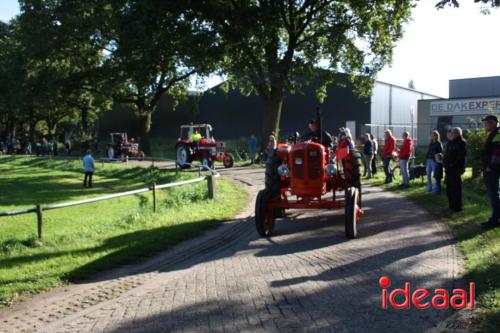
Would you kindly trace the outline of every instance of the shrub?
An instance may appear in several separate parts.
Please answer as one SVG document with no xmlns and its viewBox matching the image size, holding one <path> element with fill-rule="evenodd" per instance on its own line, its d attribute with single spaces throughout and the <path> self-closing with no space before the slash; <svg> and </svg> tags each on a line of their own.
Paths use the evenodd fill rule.
<svg viewBox="0 0 500 333">
<path fill-rule="evenodd" d="M 481 175 L 482 163 L 482 152 L 485 142 L 487 138 L 487 134 L 484 130 L 480 129 L 476 129 L 468 132 L 467 139 L 468 156 L 467 160 L 468 164 L 472 169 L 472 179 L 479 177 Z"/>
</svg>

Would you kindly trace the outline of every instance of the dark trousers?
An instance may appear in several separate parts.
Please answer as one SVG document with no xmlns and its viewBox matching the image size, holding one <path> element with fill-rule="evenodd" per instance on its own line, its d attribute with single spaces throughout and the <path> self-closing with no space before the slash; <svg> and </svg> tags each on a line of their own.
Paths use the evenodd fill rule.
<svg viewBox="0 0 500 333">
<path fill-rule="evenodd" d="M 449 203 L 449 208 L 454 211 L 462 211 L 462 183 L 461 174 L 453 172 L 451 173 L 447 173 L 445 180 L 446 182 L 446 190 Z"/>
<path fill-rule="evenodd" d="M 84 178 L 84 182 L 83 186 L 86 187 L 92 187 L 92 180 L 93 172 L 85 172 Z"/>
<path fill-rule="evenodd" d="M 492 171 L 488 172 L 484 171 L 484 179 L 492 210 L 491 223 L 498 223 L 500 218 L 500 205 L 499 192 L 498 194 L 499 189 L 499 185 L 500 171 Z"/>
<path fill-rule="evenodd" d="M 374 154 L 372 161 L 372 174 L 376 174 L 377 170 L 377 163 L 378 157 L 377 159 L 377 154 Z"/>
<path fill-rule="evenodd" d="M 390 166 L 391 157 L 384 157 L 383 159 L 383 163 L 384 171 L 386 178 L 386 182 L 388 181 L 392 181 L 390 174 L 391 173 Z"/>
</svg>

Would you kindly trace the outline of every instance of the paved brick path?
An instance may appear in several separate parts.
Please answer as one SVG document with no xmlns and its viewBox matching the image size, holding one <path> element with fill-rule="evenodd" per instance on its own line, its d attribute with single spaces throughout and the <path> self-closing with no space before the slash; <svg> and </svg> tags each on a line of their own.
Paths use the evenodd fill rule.
<svg viewBox="0 0 500 333">
<path fill-rule="evenodd" d="M 287 220 L 278 222 L 276 236 L 269 240 L 257 238 L 252 217 L 238 219 L 136 267 L 125 267 L 86 284 L 69 286 L 35 298 L 0 313 L 0 331 L 83 332 L 365 332 L 403 332 L 444 331 L 453 313 L 441 310 L 403 311 L 380 309 L 380 289 L 377 278 L 385 274 L 392 279 L 394 288 L 409 280 L 414 286 L 432 288 L 442 287 L 449 289 L 461 284 L 459 278 L 462 263 L 446 227 L 435 221 L 403 197 L 374 187 L 366 187 L 363 194 L 365 215 L 360 225 L 360 238 L 348 241 L 344 238 L 343 211 L 293 211 Z M 255 194 L 262 184 L 262 172 L 258 170 L 234 170 L 225 175 L 248 185 L 249 192 Z"/>
</svg>

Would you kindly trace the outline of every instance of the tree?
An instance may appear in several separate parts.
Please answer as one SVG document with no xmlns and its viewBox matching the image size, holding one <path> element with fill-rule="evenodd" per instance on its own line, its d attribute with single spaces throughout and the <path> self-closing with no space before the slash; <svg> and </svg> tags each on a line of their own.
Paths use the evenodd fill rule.
<svg viewBox="0 0 500 333">
<path fill-rule="evenodd" d="M 31 108 L 37 109 L 41 119 L 46 121 L 50 133 L 54 134 L 59 122 L 66 120 L 72 120 L 80 118 L 80 130 L 87 131 L 88 125 L 86 120 L 89 114 L 96 114 L 111 108 L 110 99 L 106 99 L 102 89 L 102 80 L 98 74 L 103 60 L 102 50 L 104 42 L 94 28 L 98 23 L 104 21 L 105 11 L 98 11 L 99 7 L 95 7 L 89 2 L 83 2 L 75 0 L 55 1 L 29 0 L 20 0 L 21 9 L 20 22 L 21 40 L 24 47 L 23 55 L 28 60 L 29 68 L 25 81 L 34 85 L 27 102 L 31 103 Z"/>
<path fill-rule="evenodd" d="M 105 34 L 108 43 L 107 48 L 109 54 L 104 65 L 105 72 L 112 89 L 112 95 L 115 101 L 129 105 L 134 109 L 140 123 L 142 148 L 148 155 L 150 151 L 150 135 L 151 118 L 162 95 L 167 94 L 176 104 L 188 96 L 189 78 L 195 73 L 207 73 L 212 70 L 214 63 L 211 55 L 214 38 L 213 33 L 199 22 L 188 18 L 189 12 L 187 7 L 183 7 L 181 2 L 176 2 L 153 0 L 109 0 L 113 13 Z"/>
<path fill-rule="evenodd" d="M 357 88 L 358 93 L 367 95 L 372 87 L 376 73 L 391 61 L 393 47 L 403 32 L 403 23 L 409 19 L 414 1 L 394 0 L 347 0 L 343 1 L 321 0 L 245 0 L 218 1 L 204 0 L 192 2 L 201 17 L 219 36 L 219 43 L 226 53 L 223 69 L 227 74 L 229 84 L 237 87 L 244 92 L 254 91 L 263 99 L 265 111 L 262 130 L 262 139 L 266 138 L 273 130 L 278 135 L 284 93 L 300 90 L 302 85 L 321 74 L 323 83 L 318 90 L 319 97 L 324 99 L 326 92 L 326 85 L 332 81 L 336 72 L 346 72 Z M 328 71 L 318 71 L 321 62 Z M 261 149 L 264 149 L 265 143 L 263 139 Z"/>
<path fill-rule="evenodd" d="M 440 9 L 444 8 L 446 6 L 450 6 L 459 7 L 460 5 L 458 0 L 440 0 L 436 5 L 437 8 Z M 475 3 L 479 3 L 488 4 L 488 3 L 493 7 L 500 7 L 500 0 L 474 0 Z"/>
</svg>

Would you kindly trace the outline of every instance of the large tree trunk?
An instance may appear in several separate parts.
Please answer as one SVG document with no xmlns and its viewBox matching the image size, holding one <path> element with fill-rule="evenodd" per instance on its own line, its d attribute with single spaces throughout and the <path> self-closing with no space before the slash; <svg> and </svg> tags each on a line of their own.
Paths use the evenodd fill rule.
<svg viewBox="0 0 500 333">
<path fill-rule="evenodd" d="M 264 117 L 261 136 L 260 149 L 261 152 L 264 152 L 267 146 L 271 133 L 274 132 L 277 140 L 279 133 L 279 129 L 281 114 L 283 99 L 283 92 L 271 94 L 269 97 L 263 97 L 264 107 Z"/>
<path fill-rule="evenodd" d="M 140 128 L 140 145 L 139 149 L 143 151 L 147 155 L 151 155 L 150 137 L 151 123 L 152 112 L 142 111 L 141 113 L 140 111 L 138 118 L 139 118 Z"/>
</svg>

